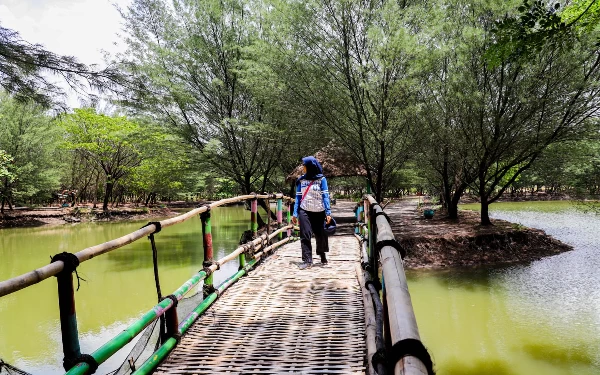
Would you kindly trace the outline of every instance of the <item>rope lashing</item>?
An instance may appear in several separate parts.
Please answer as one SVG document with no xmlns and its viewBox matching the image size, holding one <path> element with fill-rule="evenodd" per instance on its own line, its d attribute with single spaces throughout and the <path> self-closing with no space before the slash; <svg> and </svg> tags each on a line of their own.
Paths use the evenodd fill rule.
<svg viewBox="0 0 600 375">
<path fill-rule="evenodd" d="M 168 299 L 170 299 L 173 303 L 172 307 L 175 308 L 178 306 L 178 300 L 176 296 L 172 294 L 168 295 L 161 299 L 163 300 Z"/>
<path fill-rule="evenodd" d="M 151 225 L 155 225 L 155 231 L 150 234 L 149 236 L 150 236 L 155 233 L 159 233 L 161 231 L 162 227 L 160 222 L 150 222 L 148 223 L 139 229 L 141 229 Z"/>
<path fill-rule="evenodd" d="M 383 211 L 378 211 L 380 212 L 376 212 L 373 214 L 373 218 L 376 222 L 377 215 L 378 216 L 382 215 L 383 216 L 387 219 L 388 223 L 392 223 L 392 221 L 388 215 Z"/>
<path fill-rule="evenodd" d="M 175 333 L 170 337 L 173 338 L 176 340 L 176 344 L 179 345 L 181 341 L 182 337 L 182 334 L 178 332 Z"/>
<path fill-rule="evenodd" d="M 398 361 L 407 356 L 412 356 L 418 358 L 426 367 L 428 375 L 435 375 L 433 368 L 433 363 L 427 350 L 420 340 L 409 338 L 399 341 L 393 345 L 389 352 L 389 361 L 388 363 L 392 369 Z"/>
<path fill-rule="evenodd" d="M 144 228 L 151 225 L 155 225 L 155 231 L 149 234 L 148 238 L 151 243 L 153 262 L 153 269 L 157 294 L 158 301 L 160 302 L 162 299 L 162 294 L 160 284 L 158 268 L 158 256 L 154 236 L 155 233 L 159 233 L 162 229 L 161 222 L 149 222 L 140 229 Z"/>
<path fill-rule="evenodd" d="M 211 294 L 214 293 L 217 295 L 217 299 L 220 295 L 219 290 L 212 285 L 203 285 L 203 294 L 204 298 L 205 298 Z"/>
<path fill-rule="evenodd" d="M 62 271 L 55 276 L 57 277 L 62 274 L 69 274 L 75 271 L 77 282 L 77 292 L 80 287 L 80 280 L 87 281 L 78 275 L 77 268 L 80 262 L 75 254 L 66 252 L 62 252 L 51 257 L 51 263 L 58 261 L 62 261 L 64 265 Z"/>
<path fill-rule="evenodd" d="M 394 247 L 394 248 L 400 252 L 402 260 L 403 259 L 404 259 L 406 255 L 406 251 L 399 242 L 395 239 L 391 239 L 387 240 L 381 240 L 376 243 L 375 248 L 376 253 L 379 253 L 383 247 L 388 246 Z"/>
<path fill-rule="evenodd" d="M 200 213 L 200 217 L 203 221 L 211 217 L 210 208 L 210 206 L 204 206 L 202 207 L 207 207 L 207 211 Z"/>
<path fill-rule="evenodd" d="M 74 358 L 65 358 L 64 361 L 65 368 L 71 369 L 75 366 L 80 363 L 85 363 L 90 367 L 86 374 L 93 374 L 98 370 L 99 365 L 95 358 L 91 355 L 87 354 L 81 354 Z"/>
<path fill-rule="evenodd" d="M 382 348 L 380 349 L 379 349 L 373 354 L 371 358 L 372 366 L 376 373 L 378 373 L 377 370 L 379 364 L 381 364 L 385 366 L 383 367 L 387 367 L 387 359 L 385 351 L 386 350 Z M 385 375 L 383 374 L 378 374 L 381 375 Z"/>
<path fill-rule="evenodd" d="M 361 262 L 361 268 L 366 271 L 370 271 L 371 267 L 369 263 L 367 262 Z"/>
<path fill-rule="evenodd" d="M 365 282 L 365 287 L 368 291 L 369 287 L 369 285 L 373 285 L 374 286 L 376 290 L 381 290 L 382 288 L 381 282 L 378 280 L 369 280 Z"/>
<path fill-rule="evenodd" d="M 243 245 L 244 251 L 243 251 L 246 256 L 249 257 L 253 257 L 254 255 L 255 246 L 254 245 L 252 242 L 250 242 Z"/>
<path fill-rule="evenodd" d="M 208 260 L 204 260 L 202 264 L 203 266 L 202 271 L 206 273 L 206 277 L 211 276 L 209 275 L 213 274 L 213 270 L 210 268 L 212 265 L 216 265 L 217 266 L 216 270 L 220 270 L 220 263 Z"/>
<path fill-rule="evenodd" d="M 202 264 L 204 268 L 208 268 L 212 266 L 212 265 L 216 265 L 217 266 L 216 270 L 220 270 L 220 264 L 217 262 L 209 260 L 204 260 Z"/>
</svg>

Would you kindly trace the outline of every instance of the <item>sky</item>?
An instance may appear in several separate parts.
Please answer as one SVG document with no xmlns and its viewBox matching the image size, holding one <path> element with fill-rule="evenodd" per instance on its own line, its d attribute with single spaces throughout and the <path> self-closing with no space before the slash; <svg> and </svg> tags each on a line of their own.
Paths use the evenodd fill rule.
<svg viewBox="0 0 600 375">
<path fill-rule="evenodd" d="M 41 44 L 47 49 L 57 54 L 74 56 L 81 62 L 87 64 L 98 64 L 101 68 L 105 65 L 102 50 L 111 53 L 123 52 L 125 48 L 118 35 L 122 28 L 122 19 L 114 4 L 124 9 L 132 0 L 0 0 L 0 26 L 18 31 L 23 39 L 31 43 Z M 78 98 L 72 93 L 68 101 L 69 106 L 78 106 Z"/>
</svg>

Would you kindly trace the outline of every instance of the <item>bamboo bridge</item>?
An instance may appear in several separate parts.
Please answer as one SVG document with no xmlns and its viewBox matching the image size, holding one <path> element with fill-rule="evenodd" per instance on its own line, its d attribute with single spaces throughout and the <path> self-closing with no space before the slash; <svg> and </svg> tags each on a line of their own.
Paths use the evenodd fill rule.
<svg viewBox="0 0 600 375">
<path fill-rule="evenodd" d="M 160 332 L 156 350 L 145 356 L 131 357 L 125 373 L 140 374 L 399 374 L 433 374 L 431 358 L 420 339 L 403 268 L 404 251 L 395 239 L 389 224 L 389 219 L 379 204 L 368 195 L 352 210 L 335 210 L 333 214 L 341 225 L 341 230 L 329 239 L 329 264 L 315 264 L 311 269 L 299 270 L 300 244 L 294 241 L 295 228 L 290 221 L 291 199 L 279 194 L 252 194 L 223 200 L 197 208 L 177 217 L 151 223 L 130 234 L 73 254 L 65 253 L 57 254 L 49 265 L 0 283 L 0 298 L 53 276 L 57 276 L 61 328 L 65 369 L 69 375 L 94 373 L 98 367 L 144 331 L 160 323 Z M 155 279 L 159 302 L 120 334 L 90 354 L 81 354 L 77 328 L 73 274 L 78 264 L 148 236 L 153 252 Z M 204 252 L 203 268 L 174 292 L 166 297 L 161 294 L 154 236 L 165 227 L 182 222 L 196 215 L 201 216 Z M 210 211 L 216 207 L 243 201 L 250 201 L 252 238 L 222 259 L 213 260 Z M 213 285 L 213 275 L 222 265 L 236 259 L 240 262 L 239 271 L 217 286 Z M 202 300 L 183 316 L 179 304 L 188 292 L 202 283 L 203 287 Z M 257 230 L 258 200 L 264 200 L 268 221 L 263 234 Z M 271 222 L 271 201 L 276 203 L 276 222 Z M 283 223 L 283 214 L 287 211 L 287 223 Z"/>
</svg>

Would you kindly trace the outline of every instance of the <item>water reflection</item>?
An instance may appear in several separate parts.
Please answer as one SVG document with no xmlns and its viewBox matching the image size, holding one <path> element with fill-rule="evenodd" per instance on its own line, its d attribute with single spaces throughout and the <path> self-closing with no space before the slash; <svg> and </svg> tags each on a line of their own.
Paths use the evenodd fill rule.
<svg viewBox="0 0 600 375">
<path fill-rule="evenodd" d="M 542 374 L 558 375 L 571 374 L 600 374 L 600 272 L 600 257 L 596 244 L 600 243 L 600 218 L 569 209 L 562 212 L 492 212 L 490 216 L 542 229 L 557 238 L 574 246 L 573 251 L 535 261 L 525 265 L 474 270 L 451 270 L 440 272 L 408 272 L 410 290 L 422 338 L 433 354 L 439 374 L 502 374 L 519 375 Z"/>
</svg>

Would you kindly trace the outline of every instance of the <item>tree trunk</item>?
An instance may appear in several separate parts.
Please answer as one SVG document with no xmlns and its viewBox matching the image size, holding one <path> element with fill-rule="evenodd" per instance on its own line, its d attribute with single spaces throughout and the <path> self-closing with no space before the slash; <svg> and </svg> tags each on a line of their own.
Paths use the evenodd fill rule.
<svg viewBox="0 0 600 375">
<path fill-rule="evenodd" d="M 487 197 L 482 195 L 481 198 L 481 225 L 484 226 L 488 226 L 492 225 L 492 224 L 489 217 L 489 203 Z"/>
<path fill-rule="evenodd" d="M 103 211 L 107 211 L 108 209 L 108 205 L 110 197 L 112 194 L 113 187 L 113 183 L 108 181 L 106 183 L 106 189 L 103 204 Z"/>
<path fill-rule="evenodd" d="M 448 218 L 452 220 L 458 220 L 458 204 L 466 188 L 466 184 L 462 184 L 457 187 L 453 194 L 449 194 L 451 197 L 448 202 L 447 208 L 448 210 Z"/>
</svg>

